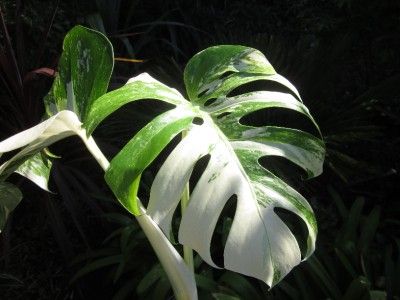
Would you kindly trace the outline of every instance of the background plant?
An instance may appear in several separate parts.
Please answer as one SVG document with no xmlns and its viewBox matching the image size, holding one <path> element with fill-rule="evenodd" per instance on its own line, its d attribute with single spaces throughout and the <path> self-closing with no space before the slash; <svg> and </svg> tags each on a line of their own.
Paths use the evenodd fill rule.
<svg viewBox="0 0 400 300">
<path fill-rule="evenodd" d="M 93 245 L 96 233 L 88 234 L 94 226 L 107 226 L 98 218 L 85 218 L 85 212 L 91 211 L 92 215 L 103 213 L 103 208 L 94 201 L 92 195 L 100 192 L 101 188 L 95 182 L 95 170 L 90 177 L 80 170 L 82 166 L 93 169 L 94 164 L 87 160 L 87 154 L 82 146 L 72 141 L 65 141 L 52 146 L 52 152 L 63 157 L 54 161 L 51 175 L 50 191 L 63 191 L 62 196 L 41 191 L 28 182 L 24 182 L 18 175 L 11 175 L 11 181 L 23 187 L 27 194 L 32 196 L 32 201 L 25 201 L 21 210 L 28 215 L 15 223 L 10 219 L 1 237 L 1 267 L 4 272 L 11 272 L 10 278 L 26 277 L 23 284 L 19 281 L 18 287 L 31 297 L 43 298 L 50 293 L 65 293 L 65 287 L 54 287 L 42 288 L 44 281 L 54 282 L 63 277 L 59 275 L 50 280 L 51 274 L 62 274 L 60 265 L 67 263 L 76 252 Z M 1 23 L 0 76 L 2 80 L 1 97 L 1 140 L 39 122 L 44 114 L 43 97 L 47 92 L 55 75 L 59 51 L 52 47 L 60 44 L 53 33 L 62 34 L 73 24 L 65 19 L 65 12 L 57 2 L 42 10 L 45 14 L 35 11 L 43 5 L 38 2 L 36 7 L 33 3 L 27 4 L 6 2 L 1 4 Z M 14 240 L 9 231 L 26 233 L 22 227 L 32 226 L 29 242 L 24 238 Z M 37 259 L 45 249 L 59 248 L 47 254 L 60 263 L 54 264 L 50 258 L 48 266 L 44 265 L 42 259 Z M 22 268 L 16 257 L 30 257 L 29 262 L 32 268 Z M 75 145 L 74 152 L 65 153 L 62 148 Z M 35 278 L 35 270 L 45 271 L 40 278 Z M 75 289 L 79 294 L 79 286 Z M 98 172 L 98 179 L 102 174 Z M 13 247 L 18 243 L 20 247 Z M 41 17 L 40 21 L 33 23 Z M 58 22 L 53 22 L 58 18 Z"/>
</svg>

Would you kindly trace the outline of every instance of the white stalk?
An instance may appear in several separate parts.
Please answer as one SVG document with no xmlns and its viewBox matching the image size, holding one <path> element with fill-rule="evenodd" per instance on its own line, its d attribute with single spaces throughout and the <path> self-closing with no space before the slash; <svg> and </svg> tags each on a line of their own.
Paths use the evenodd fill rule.
<svg viewBox="0 0 400 300">
<path fill-rule="evenodd" d="M 171 283 L 176 299 L 181 300 L 193 300 L 197 299 L 197 292 L 195 280 L 193 271 L 191 272 L 183 259 L 172 245 L 158 226 L 152 219 L 152 218 L 145 213 L 136 217 L 141 227 L 149 240 L 167 275 Z"/>
<path fill-rule="evenodd" d="M 105 172 L 108 168 L 110 164 L 109 162 L 97 145 L 92 136 L 87 137 L 86 132 L 85 130 L 82 130 L 79 135 L 85 144 L 87 148 L 92 155 L 99 164 Z"/>
<path fill-rule="evenodd" d="M 135 217 L 144 232 L 155 252 L 169 279 L 175 295 L 176 299 L 181 300 L 196 300 L 198 299 L 195 279 L 194 274 L 188 267 L 183 259 L 164 234 L 159 227 L 147 213 L 142 205 L 141 206 L 142 215 Z M 94 140 L 91 136 L 87 137 L 84 131 L 80 136 L 90 152 L 102 168 L 105 172 L 106 171 L 110 163 L 98 147 Z"/>
</svg>

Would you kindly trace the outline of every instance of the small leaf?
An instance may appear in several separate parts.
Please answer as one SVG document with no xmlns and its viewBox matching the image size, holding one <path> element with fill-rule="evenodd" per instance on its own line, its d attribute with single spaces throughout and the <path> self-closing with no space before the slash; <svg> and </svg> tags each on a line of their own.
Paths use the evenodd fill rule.
<svg viewBox="0 0 400 300">
<path fill-rule="evenodd" d="M 25 177 L 33 182 L 41 188 L 49 192 L 48 185 L 49 179 L 52 163 L 45 155 L 41 153 L 37 153 L 20 165 L 15 172 Z"/>
<path fill-rule="evenodd" d="M 8 215 L 14 210 L 21 200 L 22 198 L 22 194 L 18 188 L 12 184 L 7 182 L 0 182 L 0 234 L 3 229 L 5 225 Z"/>
<path fill-rule="evenodd" d="M 58 70 L 58 74 L 55 79 L 51 90 L 45 99 L 45 103 L 46 111 L 49 116 L 53 115 L 63 110 L 70 110 L 76 113 L 81 120 L 84 121 L 88 111 L 93 102 L 107 91 L 108 85 L 113 67 L 113 49 L 111 44 L 107 38 L 99 32 L 82 26 L 76 26 L 67 33 L 63 43 L 63 51 L 59 63 Z"/>
<path fill-rule="evenodd" d="M 34 159 L 30 162 L 29 162 L 19 170 L 21 173 L 28 174 L 28 164 L 36 164 L 35 167 L 45 162 L 38 163 L 37 158 L 31 158 L 36 154 L 48 146 L 62 139 L 76 134 L 81 136 L 85 141 L 86 135 L 83 129 L 81 129 L 81 123 L 73 112 L 69 111 L 61 111 L 52 117 L 35 126 L 23 131 L 0 142 L 0 155 L 23 147 L 24 148 L 7 161 L 0 166 L 0 179 L 3 180 L 9 176 L 12 172 L 17 171 L 20 166 L 29 159 Z M 45 167 L 42 164 L 39 168 L 42 175 L 47 176 L 46 173 L 50 170 L 41 170 Z M 34 170 L 30 170 L 30 172 L 35 172 Z"/>
</svg>

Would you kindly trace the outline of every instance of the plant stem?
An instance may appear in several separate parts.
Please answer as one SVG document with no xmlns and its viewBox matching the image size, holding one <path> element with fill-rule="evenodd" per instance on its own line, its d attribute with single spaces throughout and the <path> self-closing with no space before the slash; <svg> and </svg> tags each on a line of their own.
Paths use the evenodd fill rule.
<svg viewBox="0 0 400 300">
<path fill-rule="evenodd" d="M 184 260 L 189 269 L 194 273 L 193 251 L 190 247 L 183 245 L 183 250 Z M 182 194 L 181 201 L 181 213 L 183 217 L 183 215 L 189 203 L 190 197 L 190 190 L 189 181 L 185 186 L 185 187 Z M 187 132 L 185 129 L 182 133 L 182 138 L 186 138 Z"/>
<path fill-rule="evenodd" d="M 190 247 L 183 245 L 183 248 L 184 260 L 191 271 L 194 272 L 193 252 L 193 251 Z M 183 215 L 189 203 L 189 196 L 190 198 L 189 191 L 189 183 L 187 183 L 184 189 L 181 200 L 181 213 L 183 217 Z"/>
<path fill-rule="evenodd" d="M 92 136 L 86 137 L 86 132 L 84 132 L 82 137 L 82 134 L 81 136 L 82 140 L 83 140 L 87 148 L 92 155 L 99 164 L 105 172 L 108 168 L 110 164 L 109 162 L 102 152 L 98 147 Z"/>
<path fill-rule="evenodd" d="M 194 278 L 194 274 L 187 266 L 182 258 L 158 226 L 152 219 L 152 218 L 145 213 L 136 217 L 138 222 L 152 246 L 164 269 L 171 283 L 176 299 L 181 300 L 193 300 L 197 299 L 197 293 L 196 284 Z"/>
<path fill-rule="evenodd" d="M 193 270 L 187 267 L 185 262 L 158 226 L 150 216 L 146 214 L 145 208 L 144 208 L 139 199 L 137 200 L 140 205 L 141 215 L 135 217 L 144 232 L 164 269 L 169 279 L 175 295 L 176 299 L 181 300 L 197 300 L 197 289 Z M 91 136 L 87 137 L 85 131 L 84 134 L 80 135 L 85 144 L 90 152 L 105 172 L 107 170 L 110 164 Z M 189 192 L 187 189 L 187 196 Z"/>
</svg>

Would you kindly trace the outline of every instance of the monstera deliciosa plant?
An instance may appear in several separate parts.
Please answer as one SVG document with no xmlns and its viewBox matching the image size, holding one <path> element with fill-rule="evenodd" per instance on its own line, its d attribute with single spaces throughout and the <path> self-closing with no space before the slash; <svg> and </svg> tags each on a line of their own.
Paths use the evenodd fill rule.
<svg viewBox="0 0 400 300">
<path fill-rule="evenodd" d="M 253 112 L 270 108 L 290 109 L 306 116 L 318 127 L 292 84 L 277 73 L 262 53 L 255 49 L 242 46 L 225 45 L 208 48 L 194 56 L 187 64 L 184 73 L 187 98 L 176 90 L 165 85 L 145 73 L 132 78 L 122 88 L 106 93 L 113 66 L 113 51 L 110 42 L 100 33 L 77 25 L 66 36 L 57 74 L 51 90 L 45 99 L 46 119 L 41 123 L 0 142 L 0 153 L 22 149 L 0 166 L 0 225 L 4 224 L 8 215 L 23 197 L 17 187 L 5 181 L 12 172 L 18 172 L 46 190 L 51 166 L 51 157 L 46 147 L 59 140 L 72 135 L 78 135 L 105 172 L 105 180 L 119 201 L 138 221 L 152 245 L 171 282 L 175 295 L 179 299 L 197 299 L 191 252 L 193 248 L 209 265 L 217 267 L 210 254 L 210 245 L 216 224 L 225 205 L 232 196 L 237 196 L 237 206 L 224 251 L 224 268 L 260 279 L 271 287 L 280 281 L 302 259 L 299 246 L 293 233 L 277 214 L 274 209 L 281 208 L 291 211 L 304 221 L 308 230 L 307 247 L 304 260 L 314 251 L 317 227 L 312 208 L 302 196 L 282 180 L 260 164 L 260 158 L 267 156 L 283 157 L 305 170 L 309 178 L 321 174 L 325 150 L 322 139 L 296 129 L 274 126 L 253 127 L 241 123 L 242 118 Z M 141 99 L 155 99 L 172 104 L 173 108 L 156 117 L 136 134 L 110 162 L 104 156 L 91 135 L 95 129 L 106 117 L 125 104 Z M 143 205 L 137 195 L 142 173 L 169 143 L 177 136 L 182 137 L 160 168 L 153 182 L 147 207 Z M 232 91 L 245 84 L 260 80 L 276 82 L 287 92 L 260 90 L 232 96 Z M 182 213 L 178 236 L 179 242 L 184 245 L 184 260 L 171 243 L 172 219 L 180 202 Z M 206 155 L 209 161 L 189 196 L 189 180 L 197 162 Z"/>
</svg>

